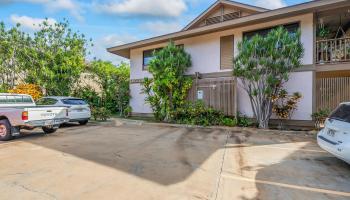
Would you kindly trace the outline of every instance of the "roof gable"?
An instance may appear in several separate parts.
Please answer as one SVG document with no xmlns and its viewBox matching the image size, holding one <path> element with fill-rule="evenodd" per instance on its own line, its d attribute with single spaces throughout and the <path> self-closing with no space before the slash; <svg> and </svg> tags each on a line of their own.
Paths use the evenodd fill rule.
<svg viewBox="0 0 350 200">
<path fill-rule="evenodd" d="M 229 0 L 218 0 L 189 24 L 182 30 L 187 30 L 204 26 L 231 20 L 245 16 L 262 12 L 269 11 L 266 9 L 249 5 L 236 2 Z"/>
</svg>

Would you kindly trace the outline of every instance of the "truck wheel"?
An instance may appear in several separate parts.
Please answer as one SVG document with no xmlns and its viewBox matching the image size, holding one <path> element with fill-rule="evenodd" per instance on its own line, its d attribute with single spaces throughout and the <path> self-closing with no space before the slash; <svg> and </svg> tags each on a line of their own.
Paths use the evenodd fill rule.
<svg viewBox="0 0 350 200">
<path fill-rule="evenodd" d="M 82 120 L 84 121 L 79 121 L 79 124 L 82 125 L 86 125 L 88 122 L 88 120 Z"/>
<path fill-rule="evenodd" d="M 51 134 L 57 131 L 57 128 L 49 127 L 42 127 L 42 131 L 43 129 L 44 133 L 48 134 Z"/>
<path fill-rule="evenodd" d="M 12 139 L 11 128 L 11 126 L 8 120 L 6 119 L 2 120 L 0 120 L 0 141 L 7 141 Z"/>
</svg>

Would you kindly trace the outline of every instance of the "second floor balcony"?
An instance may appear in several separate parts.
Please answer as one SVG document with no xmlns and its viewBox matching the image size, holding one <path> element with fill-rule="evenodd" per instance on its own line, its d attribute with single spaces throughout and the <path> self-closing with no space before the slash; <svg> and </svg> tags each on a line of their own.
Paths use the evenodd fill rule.
<svg viewBox="0 0 350 200">
<path fill-rule="evenodd" d="M 317 37 L 315 47 L 315 54 L 316 64 L 336 64 L 341 63 L 350 62 L 350 6 L 341 8 L 319 12 L 315 14 L 317 17 L 317 30 L 316 35 Z"/>
<path fill-rule="evenodd" d="M 325 39 L 317 40 L 316 43 L 316 64 L 330 64 L 335 63 L 350 62 L 350 37 L 341 37 L 343 38 L 329 39 Z"/>
</svg>

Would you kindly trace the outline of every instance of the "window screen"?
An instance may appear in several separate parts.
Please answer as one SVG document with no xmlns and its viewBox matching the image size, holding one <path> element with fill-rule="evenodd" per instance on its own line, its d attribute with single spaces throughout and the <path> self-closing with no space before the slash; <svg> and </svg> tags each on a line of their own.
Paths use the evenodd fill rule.
<svg viewBox="0 0 350 200">
<path fill-rule="evenodd" d="M 143 70 L 146 70 L 150 62 L 155 58 L 154 53 L 156 53 L 156 52 L 161 50 L 163 48 L 159 48 L 155 49 L 152 49 L 143 51 Z M 178 44 L 180 45 L 175 45 L 179 48 L 184 48 L 184 45 L 182 44 Z"/>
<path fill-rule="evenodd" d="M 267 36 L 268 33 L 272 30 L 280 26 L 275 26 L 277 27 L 274 27 L 263 29 L 252 31 L 244 33 L 244 38 L 250 39 L 256 35 L 259 35 L 263 37 Z M 289 31 L 289 33 L 294 34 L 297 32 L 300 26 L 299 23 L 292 23 L 294 24 L 281 25 Z"/>
</svg>

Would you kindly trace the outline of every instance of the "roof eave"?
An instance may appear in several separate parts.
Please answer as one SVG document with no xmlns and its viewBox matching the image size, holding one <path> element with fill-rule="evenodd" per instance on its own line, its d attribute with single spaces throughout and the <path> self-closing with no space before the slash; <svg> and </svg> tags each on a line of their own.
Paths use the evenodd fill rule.
<svg viewBox="0 0 350 200">
<path fill-rule="evenodd" d="M 228 0 L 219 0 L 215 2 L 214 2 L 209 8 L 204 11 L 187 25 L 181 30 L 183 31 L 187 30 L 199 21 L 208 14 L 212 10 L 220 4 L 224 4 L 234 6 L 241 7 L 241 8 L 253 11 L 260 12 L 264 12 L 269 11 L 269 9 L 253 6 L 246 4 L 241 3 Z"/>
<path fill-rule="evenodd" d="M 259 23 L 263 21 L 270 20 L 276 18 L 286 17 L 291 16 L 313 12 L 319 9 L 329 8 L 334 7 L 341 6 L 350 5 L 350 0 L 321 0 L 319 1 L 315 1 L 282 8 L 240 18 L 233 21 L 227 21 L 219 24 L 215 24 L 190 30 L 182 31 L 160 36 L 139 41 L 127 44 L 109 48 L 107 50 L 111 53 L 127 58 L 130 58 L 130 49 L 134 48 L 138 48 L 159 43 L 165 42 L 171 39 L 173 40 L 177 40 L 218 31 L 241 26 Z"/>
</svg>

